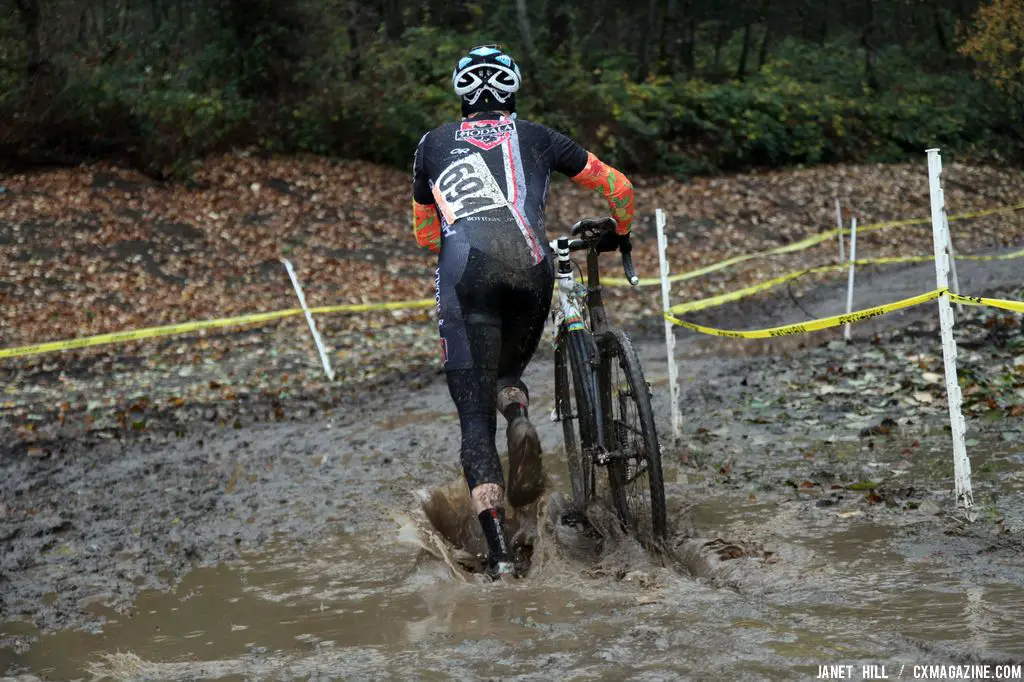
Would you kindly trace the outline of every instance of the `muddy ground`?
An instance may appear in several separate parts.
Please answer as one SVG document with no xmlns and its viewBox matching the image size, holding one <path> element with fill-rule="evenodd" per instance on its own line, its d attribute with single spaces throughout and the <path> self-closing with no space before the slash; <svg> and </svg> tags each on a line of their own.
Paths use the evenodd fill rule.
<svg viewBox="0 0 1024 682">
<path fill-rule="evenodd" d="M 125 420 L 104 430 L 50 430 L 45 440 L 5 445 L 0 495 L 0 670 L 13 679 L 401 679 L 483 678 L 787 679 L 815 677 L 822 665 L 879 665 L 893 678 L 903 665 L 1018 664 L 1024 657 L 1017 619 L 1024 604 L 1024 341 L 1020 316 L 969 308 L 957 318 L 977 519 L 969 523 L 953 503 L 951 453 L 934 303 L 858 325 L 849 345 L 837 330 L 764 342 L 726 341 L 678 331 L 685 427 L 681 443 L 671 443 L 663 342 L 657 324 L 629 321 L 655 394 L 672 525 L 671 556 L 652 556 L 614 533 L 601 543 L 559 522 L 569 484 L 558 446 L 559 426 L 547 420 L 552 404 L 550 343 L 545 341 L 527 376 L 551 476 L 550 495 L 518 519 L 535 556 L 529 576 L 510 584 L 484 584 L 445 562 L 457 548 L 436 533 L 421 508 L 432 490 L 450 528 L 471 528 L 457 469 L 458 430 L 443 378 L 430 366 L 388 373 L 373 384 L 296 391 L 295 401 L 245 396 L 215 407 L 174 405 L 138 430 Z M 781 292 L 693 318 L 731 328 L 767 326 L 843 311 L 844 287 L 837 281 L 796 300 Z M 933 270 L 915 267 L 863 272 L 858 307 L 931 289 Z M 961 284 L 968 293 L 1023 299 L 1019 263 L 961 264 Z M 430 323 L 419 323 L 415 344 L 435 333 Z"/>
</svg>

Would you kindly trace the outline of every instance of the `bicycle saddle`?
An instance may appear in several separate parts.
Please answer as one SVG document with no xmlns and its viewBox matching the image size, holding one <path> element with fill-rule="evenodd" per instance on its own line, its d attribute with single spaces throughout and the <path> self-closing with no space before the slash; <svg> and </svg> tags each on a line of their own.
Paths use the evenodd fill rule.
<svg viewBox="0 0 1024 682">
<path fill-rule="evenodd" d="M 579 221 L 572 227 L 571 232 L 572 236 L 580 236 L 587 241 L 599 239 L 604 233 L 610 230 L 614 230 L 616 226 L 615 220 L 610 217 L 601 217 L 599 218 L 586 218 Z"/>
</svg>

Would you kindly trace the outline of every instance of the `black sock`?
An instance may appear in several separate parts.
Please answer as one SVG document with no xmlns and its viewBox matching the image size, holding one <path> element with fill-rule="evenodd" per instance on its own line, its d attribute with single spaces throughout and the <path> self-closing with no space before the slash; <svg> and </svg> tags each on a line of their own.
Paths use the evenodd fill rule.
<svg viewBox="0 0 1024 682">
<path fill-rule="evenodd" d="M 510 560 L 504 526 L 505 516 L 504 508 L 494 507 L 481 512 L 478 516 L 489 551 L 489 560 L 491 564 Z"/>
</svg>

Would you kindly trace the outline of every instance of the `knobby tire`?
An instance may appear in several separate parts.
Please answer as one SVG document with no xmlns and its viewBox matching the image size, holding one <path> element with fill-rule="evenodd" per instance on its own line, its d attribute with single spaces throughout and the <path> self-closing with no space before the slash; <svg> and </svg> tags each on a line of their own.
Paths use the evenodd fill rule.
<svg viewBox="0 0 1024 682">
<path fill-rule="evenodd" d="M 650 392 L 637 354 L 625 332 L 615 329 L 607 332 L 599 339 L 601 360 L 598 378 L 603 413 L 605 447 L 612 455 L 607 467 L 613 503 L 620 518 L 630 533 L 642 544 L 656 549 L 664 541 L 666 526 L 666 509 L 661 455 L 650 398 Z"/>
<path fill-rule="evenodd" d="M 575 505 L 580 512 L 584 511 L 592 498 L 595 484 L 593 456 L 597 441 L 597 421 L 596 388 L 594 381 L 592 339 L 587 331 L 576 330 L 563 332 L 555 357 L 556 404 L 561 422 Z M 570 395 L 570 376 L 573 389 Z"/>
</svg>

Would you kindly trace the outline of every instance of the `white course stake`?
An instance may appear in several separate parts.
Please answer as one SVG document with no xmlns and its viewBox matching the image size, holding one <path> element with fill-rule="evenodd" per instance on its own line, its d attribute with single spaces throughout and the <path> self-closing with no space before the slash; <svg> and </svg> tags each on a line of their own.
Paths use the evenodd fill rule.
<svg viewBox="0 0 1024 682">
<path fill-rule="evenodd" d="M 843 225 L 842 222 L 842 214 L 840 201 L 837 197 L 833 200 L 835 201 L 836 217 L 836 224 L 838 229 L 839 255 L 839 263 L 845 262 L 844 246 L 842 230 Z"/>
<path fill-rule="evenodd" d="M 304 312 L 316 346 L 320 356 L 324 370 L 329 380 L 333 381 L 335 376 L 332 368 L 325 348 L 312 315 L 307 306 L 302 289 L 292 265 L 287 259 L 281 259 L 287 270 L 301 306 Z"/>
<path fill-rule="evenodd" d="M 850 249 L 850 253 L 848 277 L 848 285 L 846 314 L 848 315 L 852 312 L 855 272 L 857 220 L 854 216 L 851 221 Z M 844 326 L 844 337 L 848 342 L 851 337 L 851 324 L 847 322 Z"/>
<path fill-rule="evenodd" d="M 971 466 L 966 451 L 965 438 L 966 426 L 962 411 L 962 396 L 958 381 L 956 365 L 957 350 L 953 332 L 954 318 L 948 295 L 944 294 L 938 298 L 945 377 L 953 443 L 955 494 L 958 502 L 965 508 L 969 521 L 974 519 L 971 477 Z M 944 216 L 944 195 L 940 180 L 942 165 L 938 149 L 927 149 L 931 211 L 937 288 L 949 288 L 949 269 L 948 242 Z"/>
<path fill-rule="evenodd" d="M 944 207 L 942 212 L 947 252 L 949 259 L 951 283 L 951 291 L 957 294 L 961 294 L 957 272 L 955 254 L 951 239 L 951 234 L 949 228 L 947 214 Z M 963 313 L 963 306 L 960 302 L 956 303 L 957 311 Z"/>
<path fill-rule="evenodd" d="M 680 402 L 680 391 L 678 383 L 678 371 L 674 354 L 675 343 L 674 326 L 671 322 L 664 319 L 665 328 L 669 381 L 673 443 L 678 443 L 681 438 L 682 420 Z M 667 238 L 665 232 L 666 217 L 663 211 L 659 208 L 655 213 L 659 255 L 661 284 L 663 305 L 663 312 L 668 313 L 670 306 L 670 296 L 669 265 L 667 257 Z"/>
</svg>

